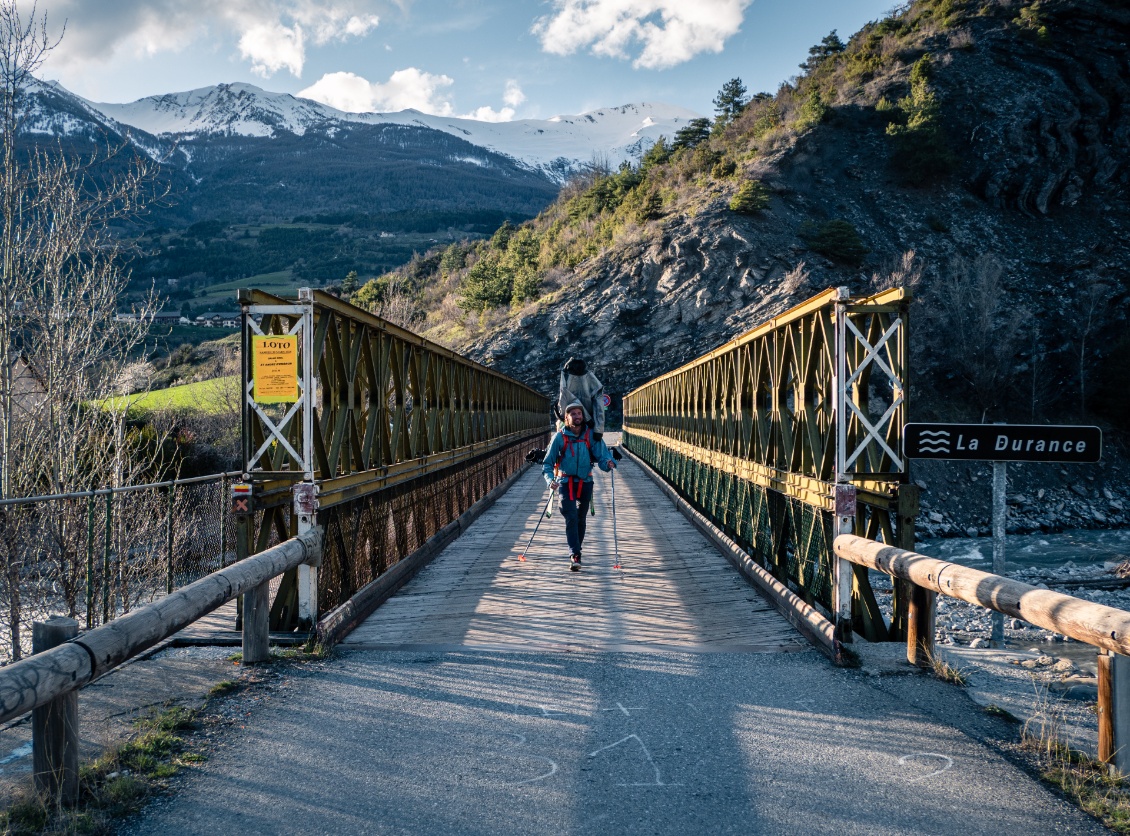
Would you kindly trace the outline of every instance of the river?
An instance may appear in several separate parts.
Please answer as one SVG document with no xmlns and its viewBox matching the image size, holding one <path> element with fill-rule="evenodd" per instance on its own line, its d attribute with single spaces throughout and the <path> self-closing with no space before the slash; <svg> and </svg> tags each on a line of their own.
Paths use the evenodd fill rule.
<svg viewBox="0 0 1130 836">
<path fill-rule="evenodd" d="M 1096 567 L 1130 560 L 1130 529 L 1110 530 L 1075 530 L 1053 534 L 1007 535 L 1006 540 L 1006 573 L 1028 568 L 1054 570 L 1072 562 L 1077 567 Z M 937 538 L 920 541 L 915 548 L 919 553 L 986 571 L 992 571 L 993 538 L 979 538 Z"/>
</svg>

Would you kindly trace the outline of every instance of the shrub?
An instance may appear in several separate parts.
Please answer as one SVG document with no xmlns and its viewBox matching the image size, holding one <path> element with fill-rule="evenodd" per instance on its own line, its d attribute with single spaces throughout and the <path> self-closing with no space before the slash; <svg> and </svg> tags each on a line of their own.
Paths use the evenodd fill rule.
<svg viewBox="0 0 1130 836">
<path fill-rule="evenodd" d="M 736 163 L 730 159 L 724 159 L 715 163 L 711 170 L 711 176 L 717 179 L 725 179 L 731 177 L 736 173 L 737 169 Z"/>
<path fill-rule="evenodd" d="M 736 213 L 751 215 L 759 213 L 769 206 L 769 191 L 760 181 L 751 180 L 744 183 L 735 194 L 729 204 L 729 208 Z"/>
<path fill-rule="evenodd" d="M 798 110 L 796 119 L 793 124 L 793 128 L 798 134 L 803 133 L 820 123 L 826 116 L 828 109 L 817 90 L 812 90 Z"/>
<path fill-rule="evenodd" d="M 663 204 L 662 198 L 658 190 L 653 187 L 642 185 L 630 192 L 622 205 L 626 219 L 637 224 L 642 224 L 661 216 Z"/>
<path fill-rule="evenodd" d="M 1044 21 L 1044 17 L 1040 7 L 1042 3 L 1038 0 L 1030 5 L 1022 8 L 1017 17 L 1013 19 L 1013 23 L 1021 28 L 1021 33 L 1035 40 L 1042 45 L 1047 45 L 1051 40 L 1049 31 Z"/>
<path fill-rule="evenodd" d="M 759 139 L 772 130 L 783 125 L 779 106 L 776 101 L 767 101 L 759 107 L 751 132 L 753 139 Z"/>
<path fill-rule="evenodd" d="M 885 131 L 894 143 L 892 163 L 905 184 L 925 184 L 952 171 L 957 159 L 947 146 L 941 123 L 940 106 L 929 84 L 932 64 L 928 53 L 912 66 L 910 95 L 899 101 L 898 108 L 904 123 L 890 123 Z"/>
<path fill-rule="evenodd" d="M 811 249 L 826 256 L 834 261 L 851 266 L 859 266 L 869 250 L 862 241 L 856 229 L 849 221 L 834 219 L 820 224 L 810 223 L 801 229 L 801 237 Z"/>
<path fill-rule="evenodd" d="M 484 253 L 466 275 L 460 286 L 460 306 L 467 310 L 479 312 L 508 303 L 512 295 L 512 286 L 509 275 L 504 271 L 500 270 L 497 255 Z"/>
</svg>

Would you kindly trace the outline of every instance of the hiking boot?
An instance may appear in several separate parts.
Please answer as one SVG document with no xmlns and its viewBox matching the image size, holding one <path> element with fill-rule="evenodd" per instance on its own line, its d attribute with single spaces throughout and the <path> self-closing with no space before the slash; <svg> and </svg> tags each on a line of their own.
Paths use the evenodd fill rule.
<svg viewBox="0 0 1130 836">
<path fill-rule="evenodd" d="M 570 571 L 579 571 L 581 567 L 581 557 L 580 553 L 573 553 L 570 558 Z"/>
</svg>

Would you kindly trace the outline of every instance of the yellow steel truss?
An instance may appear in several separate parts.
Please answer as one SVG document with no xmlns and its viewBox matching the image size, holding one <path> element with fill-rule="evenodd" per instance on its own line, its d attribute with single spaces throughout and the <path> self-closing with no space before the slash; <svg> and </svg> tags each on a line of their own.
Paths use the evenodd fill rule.
<svg viewBox="0 0 1130 836">
<path fill-rule="evenodd" d="M 907 296 L 900 288 L 864 298 L 851 298 L 844 289 L 832 288 L 687 364 L 639 387 L 624 397 L 625 442 L 658 455 L 670 455 L 701 468 L 694 473 L 726 474 L 748 485 L 775 492 L 828 515 L 843 516 L 836 499 L 851 489 L 860 506 L 853 525 L 870 536 L 913 543 L 913 514 L 904 513 L 910 502 L 900 438 L 907 412 Z M 871 636 L 887 632 L 863 576 L 857 576 L 854 594 Z M 813 596 L 831 610 L 826 584 Z M 686 467 L 667 464 L 666 470 L 688 479 Z M 795 570 L 793 582 L 803 590 L 803 575 Z M 815 530 L 807 523 L 806 538 Z M 780 556 L 767 555 L 767 564 Z"/>
</svg>

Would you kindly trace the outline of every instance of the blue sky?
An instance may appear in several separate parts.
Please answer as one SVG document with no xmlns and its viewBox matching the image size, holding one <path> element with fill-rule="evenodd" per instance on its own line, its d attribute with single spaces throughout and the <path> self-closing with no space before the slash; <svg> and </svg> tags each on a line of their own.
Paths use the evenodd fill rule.
<svg viewBox="0 0 1130 836">
<path fill-rule="evenodd" d="M 796 73 L 809 48 L 835 28 L 845 40 L 865 23 L 885 16 L 894 0 L 497 0 L 99 0 L 39 0 L 37 8 L 57 35 L 66 21 L 66 34 L 41 74 L 94 101 L 118 102 L 227 82 L 248 82 L 272 91 L 300 94 L 349 110 L 398 110 L 411 107 L 433 113 L 490 119 L 541 118 L 640 101 L 664 102 L 710 115 L 714 94 L 727 79 L 741 77 L 751 92 L 770 91 Z"/>
</svg>

